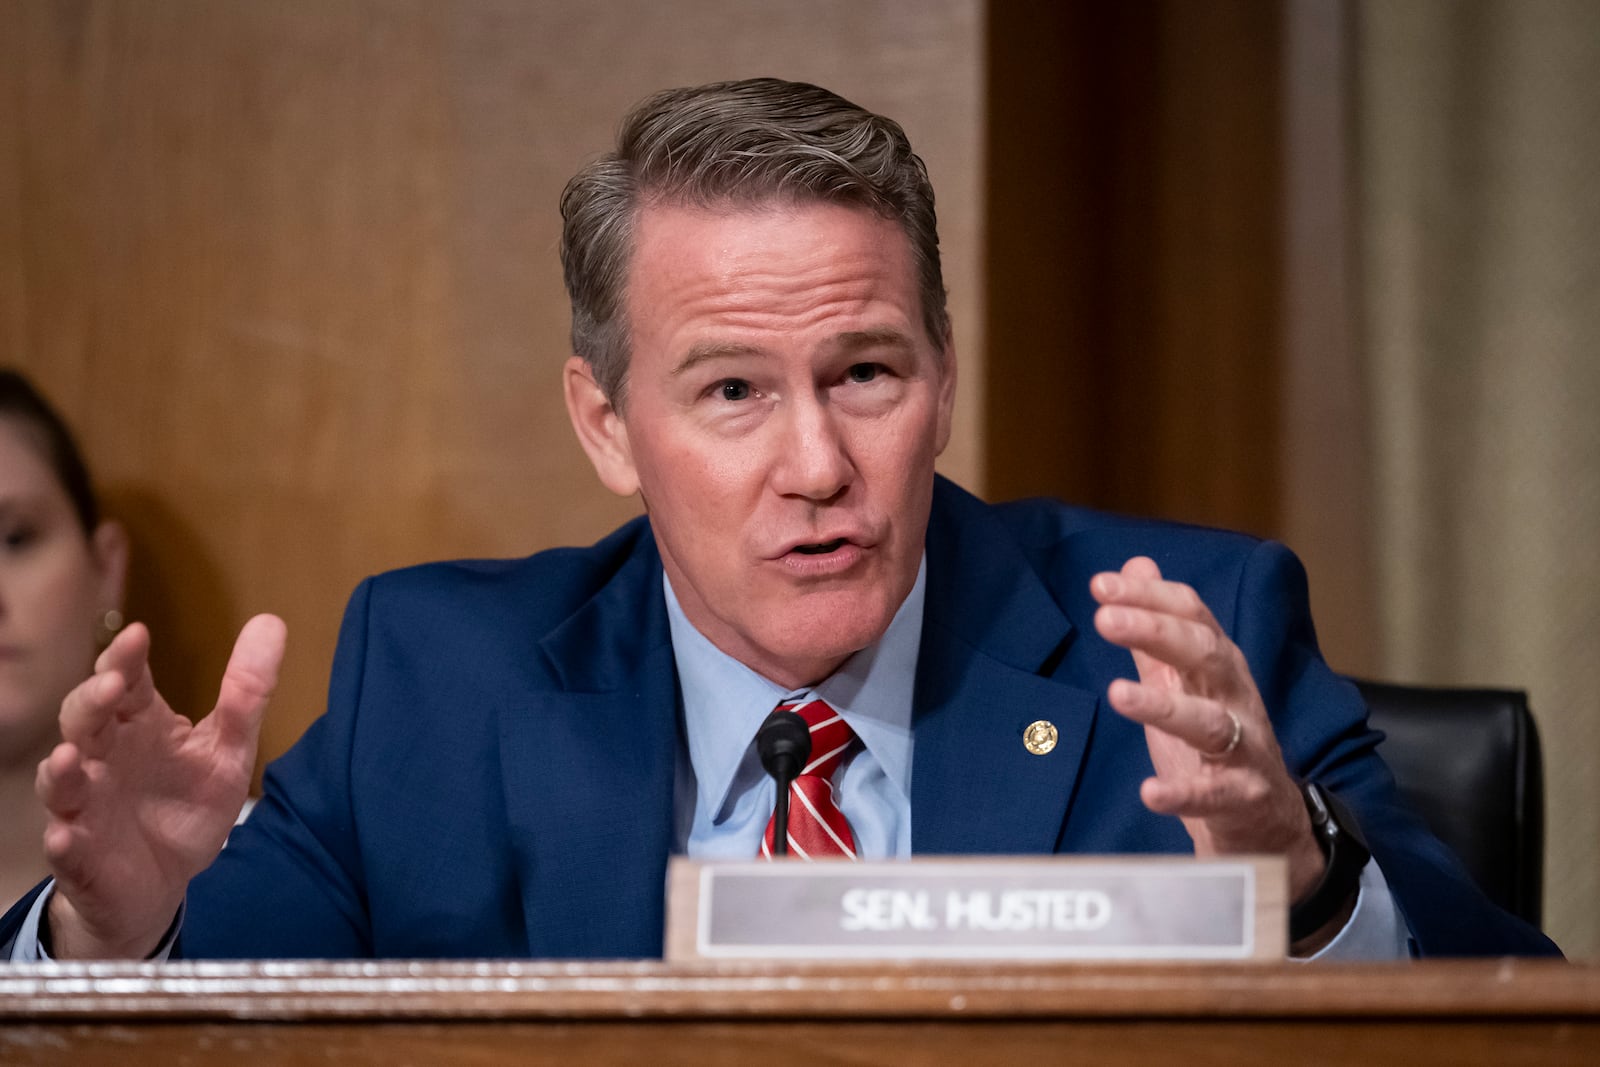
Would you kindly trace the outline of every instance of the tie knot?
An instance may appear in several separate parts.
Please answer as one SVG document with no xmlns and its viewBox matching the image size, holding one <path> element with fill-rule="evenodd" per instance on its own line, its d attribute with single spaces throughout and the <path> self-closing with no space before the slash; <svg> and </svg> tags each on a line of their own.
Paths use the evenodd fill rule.
<svg viewBox="0 0 1600 1067">
<path fill-rule="evenodd" d="M 830 780 L 856 737 L 852 729 L 825 700 L 816 699 L 805 702 L 787 702 L 779 705 L 780 710 L 794 711 L 806 722 L 810 732 L 812 747 L 811 759 L 801 773 Z"/>
</svg>

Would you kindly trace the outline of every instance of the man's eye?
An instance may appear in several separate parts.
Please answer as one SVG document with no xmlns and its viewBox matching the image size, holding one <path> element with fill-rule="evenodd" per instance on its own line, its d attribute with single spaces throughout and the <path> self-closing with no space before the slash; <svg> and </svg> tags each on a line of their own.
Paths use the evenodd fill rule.
<svg viewBox="0 0 1600 1067">
<path fill-rule="evenodd" d="M 859 363 L 851 366 L 848 370 L 847 375 L 852 382 L 859 383 L 871 382 L 877 377 L 881 368 L 877 363 Z"/>
<path fill-rule="evenodd" d="M 748 399 L 750 395 L 750 384 L 742 380 L 731 379 L 720 383 L 717 389 L 719 395 L 723 400 L 736 402 Z"/>
</svg>

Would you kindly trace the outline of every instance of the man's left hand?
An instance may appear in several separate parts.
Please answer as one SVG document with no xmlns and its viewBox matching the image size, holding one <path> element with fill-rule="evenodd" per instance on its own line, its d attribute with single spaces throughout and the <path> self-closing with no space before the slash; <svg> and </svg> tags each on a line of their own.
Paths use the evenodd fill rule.
<svg viewBox="0 0 1600 1067">
<path fill-rule="evenodd" d="M 1144 725 L 1155 774 L 1141 784 L 1140 799 L 1153 812 L 1180 816 L 1200 856 L 1246 853 L 1281 854 L 1288 858 L 1290 900 L 1302 899 L 1320 879 L 1326 863 L 1315 839 L 1301 792 L 1287 769 L 1262 700 L 1244 656 L 1191 587 L 1164 579 L 1153 559 L 1135 556 L 1118 572 L 1102 572 L 1091 579 L 1091 592 L 1101 606 L 1094 617 L 1097 630 L 1106 640 L 1128 649 L 1134 658 L 1140 680 L 1118 679 L 1108 687 L 1109 704 L 1120 714 Z"/>
</svg>

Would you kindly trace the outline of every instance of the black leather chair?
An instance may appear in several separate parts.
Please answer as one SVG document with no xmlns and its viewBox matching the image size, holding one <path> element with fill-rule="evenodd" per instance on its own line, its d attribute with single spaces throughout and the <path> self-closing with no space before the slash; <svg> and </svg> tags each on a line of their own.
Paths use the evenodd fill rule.
<svg viewBox="0 0 1600 1067">
<path fill-rule="evenodd" d="M 1353 679 L 1367 701 L 1372 725 L 1387 735 L 1378 750 L 1394 774 L 1403 797 L 1443 842 L 1453 849 L 1490 899 L 1536 926 L 1540 925 L 1544 843 L 1542 757 L 1537 731 L 1524 691 L 1406 686 Z"/>
</svg>

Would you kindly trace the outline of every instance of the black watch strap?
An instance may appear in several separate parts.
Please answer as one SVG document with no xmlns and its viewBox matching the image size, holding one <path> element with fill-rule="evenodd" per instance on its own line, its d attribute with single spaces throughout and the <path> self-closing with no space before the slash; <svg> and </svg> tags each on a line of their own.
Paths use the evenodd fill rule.
<svg viewBox="0 0 1600 1067">
<path fill-rule="evenodd" d="M 1370 851 L 1353 817 L 1334 795 L 1313 782 L 1301 782 L 1301 789 L 1316 838 L 1326 860 L 1325 870 L 1320 880 L 1306 897 L 1290 908 L 1289 932 L 1291 944 L 1304 940 L 1315 934 L 1336 916 L 1357 891 L 1361 874 L 1370 857 Z"/>
</svg>

